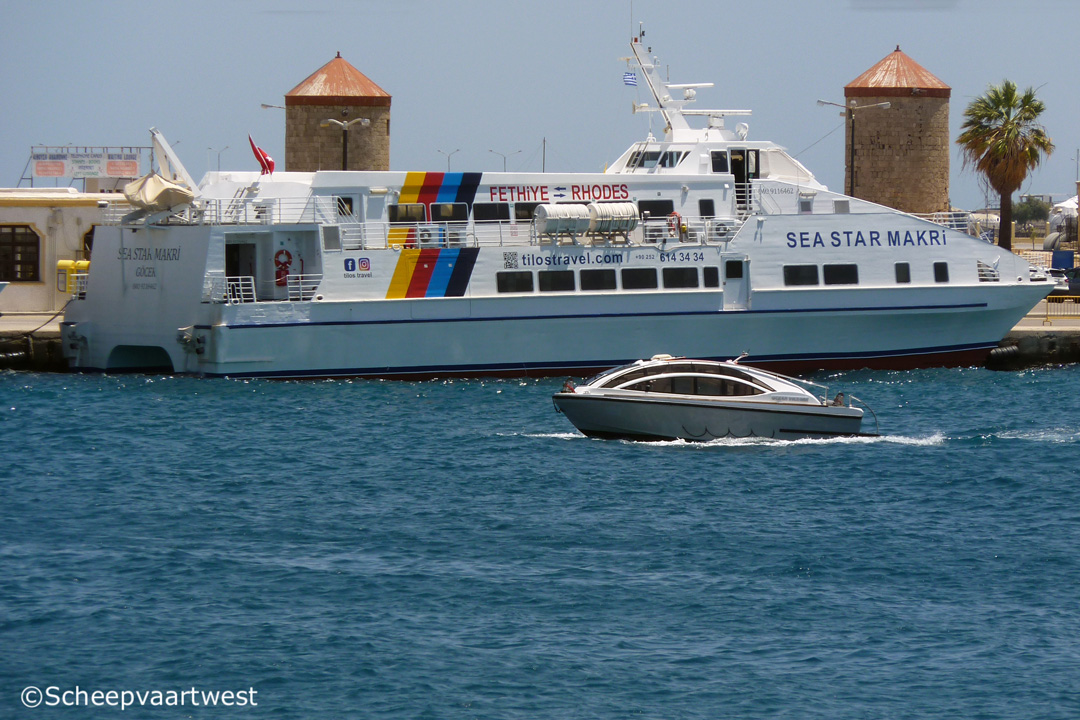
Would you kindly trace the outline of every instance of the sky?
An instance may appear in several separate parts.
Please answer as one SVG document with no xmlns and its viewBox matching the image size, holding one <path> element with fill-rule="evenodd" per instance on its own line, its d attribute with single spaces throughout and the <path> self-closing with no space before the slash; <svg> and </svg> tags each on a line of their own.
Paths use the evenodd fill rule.
<svg viewBox="0 0 1080 720">
<path fill-rule="evenodd" d="M 149 127 L 158 127 L 196 180 L 210 169 L 258 170 L 247 135 L 284 164 L 284 111 L 259 105 L 284 105 L 284 95 L 338 53 L 392 96 L 390 168 L 399 170 L 501 171 L 526 171 L 600 172 L 633 142 L 644 139 L 657 115 L 630 113 L 632 103 L 648 100 L 643 82 L 636 90 L 621 83 L 632 32 L 643 22 L 647 42 L 674 82 L 714 82 L 715 87 L 699 91 L 696 107 L 752 109 L 749 123 L 751 140 L 770 140 L 787 148 L 832 190 L 844 190 L 844 131 L 836 108 L 817 106 L 817 99 L 843 103 L 843 87 L 899 46 L 904 52 L 951 87 L 950 130 L 956 140 L 967 104 L 1003 79 L 1034 88 L 1047 107 L 1042 120 L 1057 149 L 1028 179 L 1021 191 L 1063 199 L 1075 195 L 1080 145 L 1080 10 L 1074 0 L 713 0 L 472 0 L 465 2 L 422 0 L 188 0 L 182 3 L 147 0 L 0 0 L 0 25 L 6 29 L 0 48 L 0 187 L 17 187 L 34 145 L 149 146 Z M 965 209 L 985 207 L 988 194 L 953 146 L 950 185 L 953 206 Z"/>
</svg>

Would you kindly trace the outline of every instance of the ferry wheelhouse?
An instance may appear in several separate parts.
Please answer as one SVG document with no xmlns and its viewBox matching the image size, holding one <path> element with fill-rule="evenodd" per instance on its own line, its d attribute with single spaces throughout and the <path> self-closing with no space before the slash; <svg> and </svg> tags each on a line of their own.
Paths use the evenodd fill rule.
<svg viewBox="0 0 1080 720">
<path fill-rule="evenodd" d="M 665 351 L 708 360 L 748 354 L 743 363 L 792 370 L 871 367 L 897 368 L 980 363 L 1022 316 L 1052 289 L 1022 258 L 968 235 L 964 223 L 934 222 L 830 191 L 778 144 L 751 140 L 744 122 L 728 129 L 727 119 L 747 112 L 691 109 L 699 84 L 667 84 L 638 36 L 630 49 L 656 103 L 634 109 L 662 114 L 665 135 L 635 143 L 603 173 L 359 172 L 274 173 L 211 172 L 196 186 L 160 133 L 152 130 L 158 163 L 178 191 L 163 203 L 116 209 L 112 223 L 97 229 L 90 271 L 79 278 L 62 326 L 64 350 L 73 369 L 148 370 L 236 377 L 410 377 L 587 373 Z"/>
</svg>

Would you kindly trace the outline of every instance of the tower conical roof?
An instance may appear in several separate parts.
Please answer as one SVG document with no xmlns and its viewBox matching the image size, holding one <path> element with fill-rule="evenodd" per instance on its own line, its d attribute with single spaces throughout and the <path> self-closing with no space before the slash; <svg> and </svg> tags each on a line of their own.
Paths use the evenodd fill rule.
<svg viewBox="0 0 1080 720">
<path fill-rule="evenodd" d="M 391 96 L 366 76 L 341 57 L 339 52 L 336 57 L 316 71 L 286 94 L 285 99 L 286 106 L 297 105 L 340 105 L 363 106 L 390 106 Z"/>
<path fill-rule="evenodd" d="M 898 45 L 896 50 L 845 86 L 845 97 L 884 97 L 919 96 L 949 98 L 951 94 L 951 88 L 903 52 Z"/>
</svg>

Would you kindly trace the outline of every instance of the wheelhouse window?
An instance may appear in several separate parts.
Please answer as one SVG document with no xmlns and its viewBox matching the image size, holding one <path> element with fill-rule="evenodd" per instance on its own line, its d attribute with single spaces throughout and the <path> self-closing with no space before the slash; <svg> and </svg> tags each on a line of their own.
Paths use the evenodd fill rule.
<svg viewBox="0 0 1080 720">
<path fill-rule="evenodd" d="M 473 215 L 474 221 L 480 222 L 508 221 L 510 218 L 510 205 L 507 203 L 474 203 L 473 208 Z"/>
<path fill-rule="evenodd" d="M 28 226 L 0 226 L 0 281 L 17 282 L 40 282 L 40 237 Z"/>
<path fill-rule="evenodd" d="M 425 206 L 419 203 L 411 203 L 407 204 L 388 204 L 388 214 L 389 222 L 401 224 L 410 223 L 422 223 L 426 221 Z"/>
<path fill-rule="evenodd" d="M 653 151 L 638 151 L 633 154 L 628 163 L 631 169 L 642 168 L 650 169 L 656 166 L 660 159 L 662 153 L 658 150 Z"/>
<path fill-rule="evenodd" d="M 662 271 L 664 287 L 677 289 L 684 288 L 697 288 L 699 284 L 698 272 L 696 267 L 665 267 Z"/>
<path fill-rule="evenodd" d="M 783 266 L 784 282 L 785 286 L 810 286 L 819 284 L 818 275 L 818 267 L 815 265 L 787 265 Z"/>
<path fill-rule="evenodd" d="M 654 289 L 658 287 L 657 276 L 655 268 L 626 268 L 621 270 L 622 289 L 629 290 Z"/>
<path fill-rule="evenodd" d="M 935 282 L 940 283 L 949 283 L 949 271 L 947 262 L 934 262 L 934 272 Z"/>
<path fill-rule="evenodd" d="M 858 284 L 858 266 L 855 264 L 825 264 L 823 267 L 823 274 L 824 284 L 829 285 L 845 285 Z"/>
<path fill-rule="evenodd" d="M 711 169 L 713 173 L 718 173 L 727 174 L 729 171 L 728 156 L 726 151 L 711 151 Z"/>
<path fill-rule="evenodd" d="M 532 293 L 534 288 L 533 277 L 533 273 L 529 271 L 508 271 L 496 273 L 497 287 L 499 293 Z"/>
<path fill-rule="evenodd" d="M 432 203 L 430 207 L 431 218 L 432 222 L 466 222 L 468 219 L 468 206 L 464 203 Z"/>
<path fill-rule="evenodd" d="M 582 291 L 593 291 L 616 290 L 616 273 L 614 269 L 589 269 L 580 271 L 580 285 Z"/>
<path fill-rule="evenodd" d="M 703 268 L 703 286 L 713 288 L 720 286 L 719 275 L 719 268 L 715 266 L 708 266 Z M 740 264 L 740 272 L 741 270 L 741 262 Z"/>
<path fill-rule="evenodd" d="M 538 284 L 540 292 L 572 292 L 576 289 L 574 274 L 573 270 L 560 270 L 556 271 L 538 271 Z"/>
<path fill-rule="evenodd" d="M 895 263 L 895 274 L 896 282 L 900 284 L 906 284 L 911 282 L 910 267 L 907 262 Z"/>
<path fill-rule="evenodd" d="M 689 151 L 670 150 L 663 153 L 660 158 L 658 163 L 660 167 L 671 168 L 677 167 L 687 155 Z"/>
</svg>

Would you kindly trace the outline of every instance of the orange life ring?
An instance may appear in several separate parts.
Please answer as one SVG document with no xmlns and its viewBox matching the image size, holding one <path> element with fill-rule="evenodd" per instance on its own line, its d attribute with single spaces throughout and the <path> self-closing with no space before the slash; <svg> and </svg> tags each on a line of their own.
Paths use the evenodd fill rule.
<svg viewBox="0 0 1080 720">
<path fill-rule="evenodd" d="M 677 211 L 674 211 L 668 215 L 668 222 L 669 236 L 674 237 L 680 234 L 682 223 L 682 219 L 680 215 Z"/>
<path fill-rule="evenodd" d="M 290 268 L 292 261 L 292 255 L 287 249 L 281 249 L 274 255 L 274 263 L 279 268 Z"/>
</svg>

